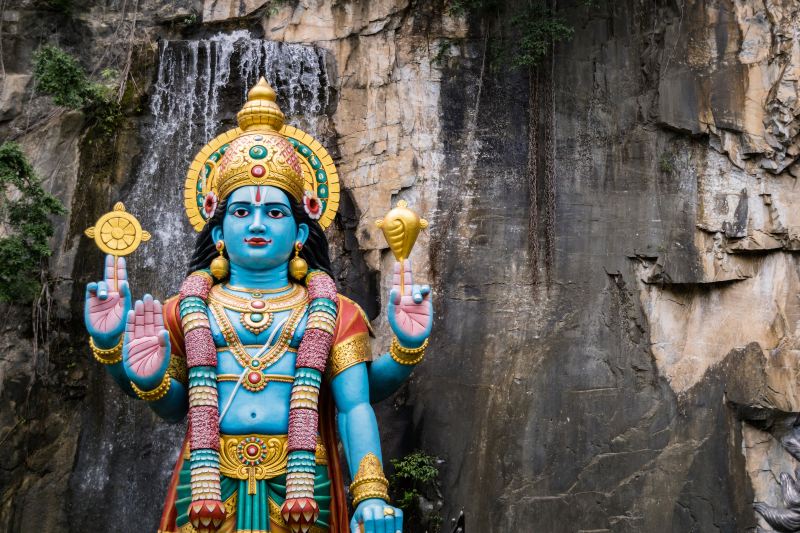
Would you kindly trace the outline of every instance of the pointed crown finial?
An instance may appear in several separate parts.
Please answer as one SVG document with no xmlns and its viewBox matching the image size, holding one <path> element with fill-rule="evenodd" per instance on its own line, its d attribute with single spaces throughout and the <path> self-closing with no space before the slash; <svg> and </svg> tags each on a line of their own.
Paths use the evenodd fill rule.
<svg viewBox="0 0 800 533">
<path fill-rule="evenodd" d="M 283 126 L 285 117 L 276 102 L 276 93 L 263 76 L 257 83 L 248 93 L 248 98 L 246 103 L 237 115 L 238 124 L 242 130 L 247 131 L 262 129 L 270 129 L 278 132 Z"/>
</svg>

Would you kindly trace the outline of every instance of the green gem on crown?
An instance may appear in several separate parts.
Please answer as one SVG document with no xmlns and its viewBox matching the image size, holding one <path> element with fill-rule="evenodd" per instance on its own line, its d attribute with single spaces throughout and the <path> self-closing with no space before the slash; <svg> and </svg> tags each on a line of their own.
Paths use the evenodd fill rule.
<svg viewBox="0 0 800 533">
<path fill-rule="evenodd" d="M 263 146 L 259 145 L 255 145 L 250 148 L 249 153 L 250 157 L 257 160 L 265 158 L 267 155 L 267 149 Z"/>
</svg>

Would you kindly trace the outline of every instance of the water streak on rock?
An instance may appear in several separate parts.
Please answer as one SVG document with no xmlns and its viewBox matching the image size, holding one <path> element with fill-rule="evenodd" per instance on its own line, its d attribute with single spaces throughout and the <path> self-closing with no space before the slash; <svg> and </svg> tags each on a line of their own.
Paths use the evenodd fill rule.
<svg viewBox="0 0 800 533">
<path fill-rule="evenodd" d="M 240 30 L 229 33 L 221 33 L 204 40 L 182 41 L 164 41 L 160 44 L 157 78 L 153 89 L 145 128 L 142 154 L 131 187 L 124 201 L 156 238 L 130 260 L 133 286 L 136 292 L 150 291 L 162 298 L 175 291 L 184 274 L 183 270 L 189 261 L 195 234 L 184 217 L 182 188 L 186 171 L 195 153 L 207 142 L 235 124 L 235 113 L 240 109 L 249 88 L 263 75 L 278 91 L 278 100 L 289 122 L 315 135 L 321 115 L 326 114 L 331 99 L 324 51 L 311 46 L 280 43 L 251 38 L 249 32 Z"/>
</svg>

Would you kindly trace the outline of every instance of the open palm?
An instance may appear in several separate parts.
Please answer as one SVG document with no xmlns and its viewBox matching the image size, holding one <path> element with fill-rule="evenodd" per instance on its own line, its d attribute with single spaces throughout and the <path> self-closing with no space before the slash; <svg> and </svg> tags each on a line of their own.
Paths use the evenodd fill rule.
<svg viewBox="0 0 800 533">
<path fill-rule="evenodd" d="M 388 309 L 388 319 L 392 330 L 402 345 L 411 348 L 421 345 L 430 334 L 433 320 L 433 311 L 430 299 L 431 290 L 428 285 L 413 285 L 413 279 L 411 261 L 405 259 L 403 267 L 403 285 L 401 289 L 400 278 L 400 263 L 395 263 L 392 288 L 390 294 Z"/>
<path fill-rule="evenodd" d="M 170 349 L 169 336 L 164 327 L 161 302 L 153 299 L 148 293 L 143 299 L 136 302 L 133 310 L 129 311 L 127 316 L 125 344 L 123 350 L 123 360 L 127 374 L 137 386 L 144 390 L 152 390 L 159 384 L 167 368 L 169 361 Z"/>
<path fill-rule="evenodd" d="M 102 346 L 110 346 L 117 343 L 124 330 L 124 317 L 131 307 L 131 296 L 127 278 L 126 264 L 124 258 L 115 259 L 112 255 L 107 255 L 105 259 L 104 276 L 102 281 L 89 283 L 86 287 L 85 298 L 84 316 L 87 329 L 91 336 Z"/>
</svg>

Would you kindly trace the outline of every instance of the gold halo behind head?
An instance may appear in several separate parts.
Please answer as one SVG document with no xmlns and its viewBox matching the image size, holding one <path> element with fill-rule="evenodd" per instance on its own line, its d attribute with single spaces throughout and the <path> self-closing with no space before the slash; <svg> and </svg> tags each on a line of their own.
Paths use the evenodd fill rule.
<svg viewBox="0 0 800 533">
<path fill-rule="evenodd" d="M 302 201 L 303 190 L 319 198 L 323 211 L 319 222 L 323 229 L 329 226 L 338 210 L 340 189 L 338 175 L 330 154 L 315 138 L 299 129 L 284 124 L 284 115 L 277 104 L 275 91 L 263 77 L 248 93 L 248 100 L 236 116 L 240 127 L 229 130 L 213 139 L 197 153 L 187 172 L 184 190 L 184 206 L 190 222 L 196 231 L 201 231 L 212 214 L 217 201 L 225 199 L 236 188 L 248 185 L 271 185 L 282 189 L 297 201 Z"/>
</svg>

